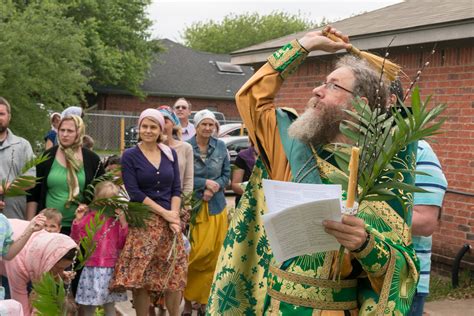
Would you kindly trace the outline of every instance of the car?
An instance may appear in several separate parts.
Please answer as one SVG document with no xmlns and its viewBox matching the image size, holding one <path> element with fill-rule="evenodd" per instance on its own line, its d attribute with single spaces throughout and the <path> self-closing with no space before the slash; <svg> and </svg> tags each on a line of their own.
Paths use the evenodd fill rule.
<svg viewBox="0 0 474 316">
<path fill-rule="evenodd" d="M 125 129 L 124 142 L 125 148 L 129 148 L 134 146 L 137 144 L 138 140 L 138 127 L 135 125 L 131 126 L 130 126 Z"/>
<path fill-rule="evenodd" d="M 243 123 L 229 123 L 220 126 L 218 137 L 221 138 L 221 137 L 238 136 L 246 136 L 248 133 L 246 128 L 245 128 Z"/>
<path fill-rule="evenodd" d="M 250 147 L 250 143 L 249 138 L 248 136 L 228 136 L 230 137 L 219 138 L 225 143 L 230 159 L 231 166 L 235 161 L 238 155 L 241 150 L 244 150 Z"/>
</svg>

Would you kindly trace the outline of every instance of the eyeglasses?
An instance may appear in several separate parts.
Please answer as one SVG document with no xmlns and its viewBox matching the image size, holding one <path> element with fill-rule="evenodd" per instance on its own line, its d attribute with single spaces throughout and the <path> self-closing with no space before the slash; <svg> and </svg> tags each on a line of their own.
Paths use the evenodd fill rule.
<svg viewBox="0 0 474 316">
<path fill-rule="evenodd" d="M 333 82 L 323 82 L 319 85 L 324 85 L 326 89 L 331 90 L 335 90 L 340 89 L 354 95 L 354 92 L 339 85 Z"/>
<path fill-rule="evenodd" d="M 188 109 L 188 107 L 183 105 L 178 105 L 174 107 L 174 109 L 179 110 L 184 110 Z"/>
</svg>

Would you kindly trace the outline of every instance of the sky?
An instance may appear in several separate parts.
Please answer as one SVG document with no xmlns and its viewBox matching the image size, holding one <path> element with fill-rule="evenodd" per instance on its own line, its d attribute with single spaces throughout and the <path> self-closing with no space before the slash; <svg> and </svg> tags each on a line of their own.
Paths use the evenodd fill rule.
<svg viewBox="0 0 474 316">
<path fill-rule="evenodd" d="M 269 14 L 274 11 L 280 11 L 292 14 L 298 14 L 305 19 L 317 22 L 321 21 L 323 17 L 333 21 L 349 17 L 366 11 L 370 11 L 401 2 L 402 0 L 290 0 L 259 0 L 255 1 L 245 0 L 214 0 L 210 1 L 186 0 L 154 0 L 148 9 L 149 18 L 153 21 L 152 32 L 152 38 L 167 38 L 176 42 L 183 42 L 181 35 L 186 27 L 195 22 L 212 20 L 216 21 L 220 21 L 228 14 L 238 14 L 258 12 L 261 15 Z"/>
</svg>

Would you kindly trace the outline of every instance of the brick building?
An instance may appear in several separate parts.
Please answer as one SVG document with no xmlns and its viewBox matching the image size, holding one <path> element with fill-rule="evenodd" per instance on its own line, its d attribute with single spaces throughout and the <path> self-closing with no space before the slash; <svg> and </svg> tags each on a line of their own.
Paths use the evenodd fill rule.
<svg viewBox="0 0 474 316">
<path fill-rule="evenodd" d="M 253 68 L 246 66 L 230 65 L 230 55 L 216 54 L 196 51 L 166 39 L 160 42 L 165 50 L 158 54 L 150 69 L 149 74 L 142 86 L 143 91 L 148 95 L 143 101 L 120 88 L 108 87 L 96 87 L 98 110 L 128 112 L 137 113 L 149 107 L 166 104 L 171 105 L 180 97 L 184 97 L 190 101 L 193 106 L 192 110 L 200 110 L 206 108 L 224 113 L 228 120 L 239 119 L 234 97 L 239 88 L 248 80 L 253 73 Z"/>
<path fill-rule="evenodd" d="M 352 44 L 360 49 L 375 52 L 383 55 L 389 42 L 396 36 L 389 50 L 390 58 L 402 66 L 405 73 L 412 79 L 427 60 L 431 64 L 423 71 L 419 85 L 423 96 L 433 95 L 431 104 L 447 103 L 448 107 L 444 114 L 446 121 L 443 127 L 444 132 L 436 137 L 432 145 L 438 156 L 449 183 L 448 191 L 445 197 L 440 224 L 433 238 L 433 256 L 434 269 L 449 271 L 458 250 L 466 243 L 474 247 L 474 2 L 470 0 L 451 1 L 405 0 L 407 1 L 333 23 L 336 28 L 350 35 Z M 311 91 L 318 81 L 324 81 L 326 76 L 332 69 L 339 54 L 325 54 L 321 52 L 311 52 L 309 58 L 295 74 L 286 80 L 276 100 L 278 106 L 291 106 L 301 111 L 311 95 Z M 257 70 L 271 53 L 293 39 L 302 37 L 305 31 L 249 47 L 232 53 L 232 63 L 243 65 L 251 65 Z M 474 250 L 464 256 L 462 266 L 474 271 Z M 404 87 L 408 87 L 410 79 L 403 77 Z M 435 55 L 430 54 L 436 43 Z"/>
</svg>

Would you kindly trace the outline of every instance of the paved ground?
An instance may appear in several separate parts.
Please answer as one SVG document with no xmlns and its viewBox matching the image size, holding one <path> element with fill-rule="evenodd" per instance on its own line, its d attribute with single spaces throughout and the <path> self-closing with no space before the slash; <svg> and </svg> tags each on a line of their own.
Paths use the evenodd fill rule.
<svg viewBox="0 0 474 316">
<path fill-rule="evenodd" d="M 474 298 L 469 299 L 461 300 L 445 300 L 429 302 L 425 304 L 425 310 L 424 308 L 425 315 L 434 316 L 443 316 L 447 315 L 452 316 L 461 316 L 474 315 Z"/>
<path fill-rule="evenodd" d="M 474 297 L 473 299 L 459 300 L 445 300 L 439 301 L 429 302 L 425 304 L 425 309 L 424 316 L 443 316 L 447 315 L 452 316 L 463 316 L 474 315 Z M 117 310 L 124 316 L 134 316 L 136 315 L 134 311 L 131 306 L 130 302 L 125 302 L 117 305 Z M 192 315 L 196 315 L 195 311 Z"/>
</svg>

